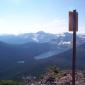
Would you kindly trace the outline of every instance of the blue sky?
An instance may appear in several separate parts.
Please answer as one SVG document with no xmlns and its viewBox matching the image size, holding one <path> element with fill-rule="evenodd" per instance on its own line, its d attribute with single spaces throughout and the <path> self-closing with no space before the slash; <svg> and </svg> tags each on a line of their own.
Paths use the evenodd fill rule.
<svg viewBox="0 0 85 85">
<path fill-rule="evenodd" d="M 0 0 L 0 34 L 16 34 L 25 33 L 41 31 L 41 30 L 46 32 L 53 33 L 59 33 L 68 32 L 68 12 L 73 10 L 76 9 L 77 9 L 77 10 L 79 14 L 79 32 L 81 33 L 85 33 L 85 10 L 84 12 L 85 8 L 85 0 Z"/>
</svg>

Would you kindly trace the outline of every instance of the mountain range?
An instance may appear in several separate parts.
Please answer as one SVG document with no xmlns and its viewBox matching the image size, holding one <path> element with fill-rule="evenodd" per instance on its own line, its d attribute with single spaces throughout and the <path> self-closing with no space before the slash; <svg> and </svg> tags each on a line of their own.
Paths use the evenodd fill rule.
<svg viewBox="0 0 85 85">
<path fill-rule="evenodd" d="M 16 35 L 0 35 L 0 41 L 5 42 L 11 44 L 21 44 L 31 42 L 43 43 L 48 42 L 52 42 L 56 43 L 60 45 L 61 44 L 70 44 L 71 41 L 72 43 L 72 33 L 67 33 L 69 32 L 60 34 L 54 34 L 48 33 L 41 31 L 40 31 L 36 33 L 27 33 Z M 80 43 L 85 42 L 84 39 L 85 41 L 85 34 L 77 34 L 77 43 Z"/>
<path fill-rule="evenodd" d="M 38 74 L 38 73 L 43 71 L 48 67 L 51 65 L 56 65 L 60 67 L 61 68 L 71 68 L 72 52 L 72 35 L 71 33 L 57 34 L 53 34 L 47 33 L 40 31 L 42 32 L 34 33 L 28 33 L 20 35 L 15 36 L 13 35 L 6 35 L 0 36 L 0 79 L 13 79 L 19 76 L 27 74 L 29 75 Z M 77 68 L 85 68 L 85 57 L 85 36 L 84 34 L 80 34 L 78 35 L 77 36 Z"/>
</svg>

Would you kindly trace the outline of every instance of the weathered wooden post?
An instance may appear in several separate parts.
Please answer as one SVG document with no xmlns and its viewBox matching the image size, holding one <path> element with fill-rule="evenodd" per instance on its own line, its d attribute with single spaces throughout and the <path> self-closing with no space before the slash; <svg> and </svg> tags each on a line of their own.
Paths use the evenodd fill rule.
<svg viewBox="0 0 85 85">
<path fill-rule="evenodd" d="M 75 11 L 77 10 L 73 10 L 73 12 L 69 12 L 69 31 L 73 31 L 73 50 L 72 63 L 72 85 L 75 85 L 75 77 L 76 63 L 76 33 L 78 30 L 78 12 Z"/>
</svg>

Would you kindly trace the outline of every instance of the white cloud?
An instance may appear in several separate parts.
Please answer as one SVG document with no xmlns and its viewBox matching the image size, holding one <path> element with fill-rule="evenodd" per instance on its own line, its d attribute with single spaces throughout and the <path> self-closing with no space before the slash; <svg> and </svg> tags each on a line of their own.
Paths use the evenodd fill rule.
<svg viewBox="0 0 85 85">
<path fill-rule="evenodd" d="M 67 31 L 66 26 L 66 21 L 61 19 L 55 19 L 51 21 L 47 22 L 42 22 L 44 23 L 38 22 L 40 23 L 36 22 L 32 23 L 33 24 L 29 24 L 28 25 L 29 21 L 26 21 L 26 22 L 22 20 L 16 22 L 16 19 L 15 21 L 11 21 L 4 19 L 0 19 L 0 33 L 12 34 L 16 34 L 30 32 L 34 32 L 41 31 L 41 30 L 46 32 L 55 33 L 59 33 L 66 32 Z"/>
<path fill-rule="evenodd" d="M 19 19 L 21 20 L 16 19 L 14 20 L 10 19 L 12 20 L 6 19 L 4 19 L 0 18 L 0 34 L 4 34 L 2 33 L 9 34 L 14 34 L 27 33 L 32 32 L 43 31 L 51 33 L 59 33 L 68 32 L 68 22 L 65 21 L 67 20 L 57 18 L 52 20 L 48 22 L 45 21 L 41 22 L 37 21 L 39 22 L 35 22 L 35 21 L 30 23 L 30 21 L 28 20 Z M 79 32 L 83 33 L 81 32 L 85 33 L 84 27 L 81 28 L 81 30 L 79 26 Z"/>
<path fill-rule="evenodd" d="M 60 33 L 68 31 L 67 30 L 66 21 L 62 19 L 54 19 L 54 20 L 47 24 L 45 28 L 47 29 L 47 31 L 55 33 Z"/>
<path fill-rule="evenodd" d="M 60 33 L 68 31 L 67 28 L 66 21 L 62 19 L 54 19 L 54 20 L 47 22 L 35 24 L 33 24 L 32 28 L 36 30 L 41 30 L 52 33 Z"/>
</svg>

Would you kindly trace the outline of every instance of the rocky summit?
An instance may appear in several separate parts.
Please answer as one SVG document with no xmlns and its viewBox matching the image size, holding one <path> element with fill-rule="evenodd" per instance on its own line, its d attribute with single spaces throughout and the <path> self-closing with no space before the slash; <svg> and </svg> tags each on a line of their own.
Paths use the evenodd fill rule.
<svg viewBox="0 0 85 85">
<path fill-rule="evenodd" d="M 51 71 L 47 72 L 44 74 L 43 74 L 42 78 L 38 79 L 35 78 L 35 79 L 28 77 L 29 78 L 24 78 L 23 80 L 23 84 L 26 85 L 72 85 L 72 74 L 71 70 L 67 71 L 59 71 L 61 72 L 55 71 Z M 75 84 L 78 85 L 85 85 L 85 71 L 79 71 L 75 72 Z"/>
</svg>

